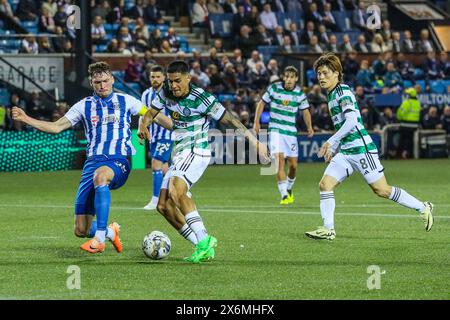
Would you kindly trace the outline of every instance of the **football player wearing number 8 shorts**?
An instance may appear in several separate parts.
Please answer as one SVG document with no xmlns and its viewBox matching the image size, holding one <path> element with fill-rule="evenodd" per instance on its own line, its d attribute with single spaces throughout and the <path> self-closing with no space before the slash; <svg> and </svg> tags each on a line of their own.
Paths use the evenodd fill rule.
<svg viewBox="0 0 450 320">
<path fill-rule="evenodd" d="M 363 125 L 358 103 L 350 87 L 342 83 L 342 66 L 338 57 L 331 52 L 323 55 L 315 62 L 314 66 L 320 86 L 328 92 L 328 104 L 330 115 L 337 132 L 325 142 L 318 153 L 319 157 L 325 156 L 325 161 L 329 164 L 319 184 L 320 192 L 320 210 L 324 225 L 313 231 L 306 232 L 307 236 L 314 239 L 326 239 L 331 240 L 335 238 L 336 234 L 334 226 L 335 199 L 333 190 L 355 171 L 360 172 L 375 194 L 381 197 L 392 200 L 404 206 L 417 211 L 424 222 L 426 231 L 430 231 L 433 224 L 433 203 L 420 201 L 401 188 L 389 185 L 384 175 L 384 169 L 379 160 L 377 148 Z"/>
</svg>

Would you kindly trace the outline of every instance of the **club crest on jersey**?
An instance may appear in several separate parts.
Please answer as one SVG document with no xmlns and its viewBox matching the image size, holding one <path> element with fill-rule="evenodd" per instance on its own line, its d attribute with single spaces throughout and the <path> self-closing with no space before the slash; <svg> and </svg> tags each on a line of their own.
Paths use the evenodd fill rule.
<svg viewBox="0 0 450 320">
<path fill-rule="evenodd" d="M 190 116 L 191 114 L 191 110 L 188 108 L 184 108 L 183 111 L 182 110 L 184 116 Z"/>
<path fill-rule="evenodd" d="M 97 115 L 92 115 L 91 118 L 91 122 L 93 127 L 96 127 L 98 122 L 99 122 L 99 116 Z"/>
<path fill-rule="evenodd" d="M 113 108 L 116 110 L 120 110 L 120 104 L 118 102 L 114 102 L 113 104 Z"/>
<path fill-rule="evenodd" d="M 289 100 L 283 100 L 282 103 L 284 106 L 288 106 L 289 104 Z"/>
</svg>

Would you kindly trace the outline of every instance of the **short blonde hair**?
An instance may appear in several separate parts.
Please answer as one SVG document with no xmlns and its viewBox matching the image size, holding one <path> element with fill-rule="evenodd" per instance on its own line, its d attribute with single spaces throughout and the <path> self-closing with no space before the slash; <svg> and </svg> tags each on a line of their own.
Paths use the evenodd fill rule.
<svg viewBox="0 0 450 320">
<path fill-rule="evenodd" d="M 343 76 L 343 70 L 342 65 L 339 58 L 333 53 L 332 52 L 328 52 L 319 57 L 314 63 L 314 69 L 317 74 L 317 72 L 319 67 L 323 66 L 327 66 L 328 68 L 334 72 L 336 71 L 339 73 L 338 80 L 342 82 Z"/>
</svg>

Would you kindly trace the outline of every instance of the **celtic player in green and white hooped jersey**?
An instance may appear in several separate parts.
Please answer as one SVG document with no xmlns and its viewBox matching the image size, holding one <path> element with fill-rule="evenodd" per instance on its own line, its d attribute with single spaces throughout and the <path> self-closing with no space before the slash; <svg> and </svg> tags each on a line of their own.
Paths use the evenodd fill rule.
<svg viewBox="0 0 450 320">
<path fill-rule="evenodd" d="M 336 133 L 323 144 L 318 154 L 319 158 L 323 156 L 328 165 L 319 185 L 320 191 L 320 210 L 324 225 L 313 231 L 306 232 L 306 236 L 316 239 L 326 239 L 331 240 L 335 238 L 336 234 L 334 226 L 334 213 L 335 207 L 334 190 L 337 185 L 342 182 L 355 171 L 360 172 L 375 194 L 381 197 L 392 200 L 406 207 L 416 210 L 420 215 L 425 225 L 425 230 L 429 231 L 434 223 L 432 214 L 433 206 L 430 202 L 424 202 L 420 201 L 402 189 L 388 184 L 384 175 L 384 169 L 380 162 L 377 149 L 365 128 L 362 122 L 358 104 L 350 87 L 342 83 L 342 66 L 338 57 L 332 53 L 328 53 L 321 56 L 314 64 L 320 86 L 328 92 L 328 106 L 335 127 Z"/>
<path fill-rule="evenodd" d="M 280 204 L 286 205 L 294 202 L 293 186 L 296 178 L 296 173 L 298 161 L 298 147 L 296 121 L 297 112 L 301 110 L 304 121 L 307 127 L 308 137 L 312 137 L 314 133 L 312 126 L 311 115 L 309 109 L 309 104 L 305 94 L 297 84 L 298 80 L 298 70 L 292 66 L 287 66 L 283 72 L 283 81 L 269 85 L 261 100 L 257 105 L 255 113 L 254 128 L 257 134 L 260 129 L 260 117 L 266 103 L 270 105 L 269 135 L 271 156 L 277 161 L 277 178 L 278 188 L 281 195 L 281 199 Z M 285 158 L 287 158 L 288 166 L 288 171 L 287 176 L 285 170 Z"/>
<path fill-rule="evenodd" d="M 196 250 L 187 260 L 194 263 L 199 263 L 203 261 L 213 259 L 215 254 L 214 248 L 217 244 L 217 239 L 208 234 L 194 202 L 188 194 L 189 189 L 198 181 L 209 164 L 211 155 L 208 142 L 209 117 L 219 121 L 224 125 L 238 129 L 238 132 L 248 138 L 252 146 L 257 147 L 260 154 L 264 160 L 268 160 L 268 154 L 267 147 L 259 142 L 241 122 L 227 111 L 214 96 L 200 88 L 190 85 L 189 65 L 182 61 L 173 61 L 167 68 L 167 81 L 162 90 L 158 92 L 158 97 L 152 101 L 151 107 L 145 115 L 138 132 L 139 137 L 146 140 L 150 138 L 148 127 L 160 110 L 167 107 L 174 126 L 173 138 L 175 143 L 174 150 L 173 163 L 164 177 L 158 202 L 157 209 L 184 238 L 196 245 Z"/>
</svg>

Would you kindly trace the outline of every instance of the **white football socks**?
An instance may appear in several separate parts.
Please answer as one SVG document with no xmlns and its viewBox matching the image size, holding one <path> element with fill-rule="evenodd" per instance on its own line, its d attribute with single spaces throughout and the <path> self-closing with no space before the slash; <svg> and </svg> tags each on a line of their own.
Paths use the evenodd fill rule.
<svg viewBox="0 0 450 320">
<path fill-rule="evenodd" d="M 295 182 L 296 178 L 290 179 L 292 178 L 287 177 L 287 190 L 292 190 L 293 186 Z"/>
<path fill-rule="evenodd" d="M 426 208 L 425 207 L 424 203 L 412 196 L 404 190 L 400 188 L 396 187 L 392 187 L 391 196 L 390 194 L 389 199 L 398 203 L 408 208 L 414 209 L 419 212 L 424 212 L 422 211 Z"/>
<path fill-rule="evenodd" d="M 335 192 L 332 191 L 328 192 L 320 192 L 320 210 L 324 225 L 327 229 L 334 229 L 334 220 L 335 202 L 334 193 Z"/>
<path fill-rule="evenodd" d="M 188 223 L 184 224 L 180 230 L 177 231 L 180 233 L 181 237 L 182 236 L 187 240 L 191 242 L 191 243 L 195 245 L 198 243 L 197 238 L 195 234 L 188 224 L 186 224 Z"/>
<path fill-rule="evenodd" d="M 282 180 L 284 181 L 278 181 L 278 188 L 282 198 L 283 198 L 287 197 L 288 193 L 287 195 L 287 180 Z"/>
<path fill-rule="evenodd" d="M 197 211 L 194 211 L 189 213 L 185 216 L 186 222 L 195 234 L 198 241 L 199 242 L 206 238 L 208 234 L 201 218 Z"/>
</svg>

